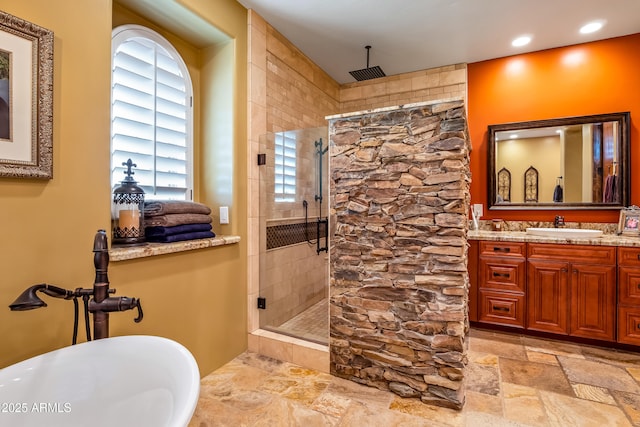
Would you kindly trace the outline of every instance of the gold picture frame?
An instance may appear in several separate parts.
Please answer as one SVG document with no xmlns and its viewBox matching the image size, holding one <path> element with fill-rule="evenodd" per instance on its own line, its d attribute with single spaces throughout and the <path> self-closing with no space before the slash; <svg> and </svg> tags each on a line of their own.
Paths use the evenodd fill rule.
<svg viewBox="0 0 640 427">
<path fill-rule="evenodd" d="M 0 11 L 0 177 L 17 178 L 48 179 L 53 177 L 53 52 L 53 32 L 17 17 Z"/>
<path fill-rule="evenodd" d="M 634 236 L 636 237 L 640 236 L 640 208 L 634 205 L 630 207 L 621 209 L 620 214 L 618 226 L 618 235 Z"/>
</svg>

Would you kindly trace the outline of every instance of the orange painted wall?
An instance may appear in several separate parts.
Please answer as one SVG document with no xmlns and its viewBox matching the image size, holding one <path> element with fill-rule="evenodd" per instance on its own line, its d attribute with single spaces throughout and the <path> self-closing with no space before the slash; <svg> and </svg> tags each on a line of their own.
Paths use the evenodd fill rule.
<svg viewBox="0 0 640 427">
<path fill-rule="evenodd" d="M 472 203 L 481 203 L 486 207 L 483 219 L 500 218 L 511 220 L 553 221 L 555 211 L 487 211 L 487 126 L 493 124 L 627 111 L 631 112 L 631 153 L 630 157 L 631 179 L 631 204 L 640 205 L 640 128 L 640 33 L 617 38 L 468 64 L 468 108 L 469 130 L 472 144 L 471 163 L 472 178 L 471 193 Z M 576 210 L 564 210 L 565 221 L 604 222 L 618 222 L 619 210 L 580 211 Z"/>
</svg>

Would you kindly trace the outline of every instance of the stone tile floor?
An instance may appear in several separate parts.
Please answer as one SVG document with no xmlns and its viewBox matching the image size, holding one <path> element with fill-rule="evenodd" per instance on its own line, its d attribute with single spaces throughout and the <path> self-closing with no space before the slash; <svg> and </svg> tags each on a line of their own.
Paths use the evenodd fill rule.
<svg viewBox="0 0 640 427">
<path fill-rule="evenodd" d="M 289 320 L 278 327 L 269 329 L 299 338 L 322 344 L 327 345 L 327 332 L 329 329 L 329 310 L 328 299 L 325 298 L 298 315 Z"/>
<path fill-rule="evenodd" d="M 563 426 L 640 426 L 640 354 L 510 334 L 472 329 L 470 336 L 466 402 L 464 409 L 460 411 L 426 405 L 415 399 L 403 399 L 391 393 L 364 386 L 326 374 L 247 352 L 202 379 L 200 399 L 190 426 L 302 426 L 306 427 L 343 426 L 443 426 Z"/>
</svg>

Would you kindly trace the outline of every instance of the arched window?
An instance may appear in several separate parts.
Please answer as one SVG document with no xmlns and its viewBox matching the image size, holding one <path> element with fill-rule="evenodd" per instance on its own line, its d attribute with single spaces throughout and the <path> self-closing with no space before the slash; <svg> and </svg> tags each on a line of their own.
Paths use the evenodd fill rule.
<svg viewBox="0 0 640 427">
<path fill-rule="evenodd" d="M 126 25 L 115 28 L 112 33 L 111 160 L 111 186 L 117 186 L 124 178 L 122 163 L 130 158 L 136 165 L 134 178 L 144 190 L 146 199 L 162 199 L 191 200 L 193 184 L 193 162 L 192 153 L 193 137 L 192 102 L 192 84 L 186 65 L 174 47 L 164 38 L 150 29 L 136 25 Z"/>
</svg>

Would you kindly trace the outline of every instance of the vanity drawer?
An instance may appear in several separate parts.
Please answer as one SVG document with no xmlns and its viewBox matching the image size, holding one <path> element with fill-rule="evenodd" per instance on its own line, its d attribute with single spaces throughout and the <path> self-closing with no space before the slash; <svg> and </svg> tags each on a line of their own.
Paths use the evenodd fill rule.
<svg viewBox="0 0 640 427">
<path fill-rule="evenodd" d="M 609 246 L 598 246 L 580 245 L 544 244 L 530 243 L 528 246 L 528 259 L 538 259 L 543 260 L 547 259 L 556 260 L 562 260 L 568 262 L 574 262 L 586 264 L 605 264 L 616 265 L 616 248 Z"/>
<path fill-rule="evenodd" d="M 482 322 L 519 327 L 524 329 L 524 312 L 525 304 L 524 295 L 505 293 L 494 291 L 479 290 L 479 321 Z"/>
<path fill-rule="evenodd" d="M 480 241 L 479 248 L 479 252 L 481 256 L 488 255 L 506 257 L 517 257 L 524 258 L 526 245 L 525 243 L 513 242 Z"/>
<path fill-rule="evenodd" d="M 618 337 L 617 341 L 620 343 L 635 345 L 640 345 L 640 307 L 623 307 L 618 307 Z"/>
<path fill-rule="evenodd" d="M 512 258 L 482 257 L 481 255 L 478 270 L 480 274 L 479 283 L 479 288 L 488 288 L 518 292 L 525 292 L 525 279 L 526 275 L 525 262 L 525 258 Z"/>
<path fill-rule="evenodd" d="M 618 272 L 618 302 L 621 304 L 635 305 L 640 306 L 640 268 L 624 267 L 619 267 Z"/>
<path fill-rule="evenodd" d="M 618 249 L 618 265 L 623 266 L 640 267 L 640 248 L 620 247 Z"/>
</svg>

